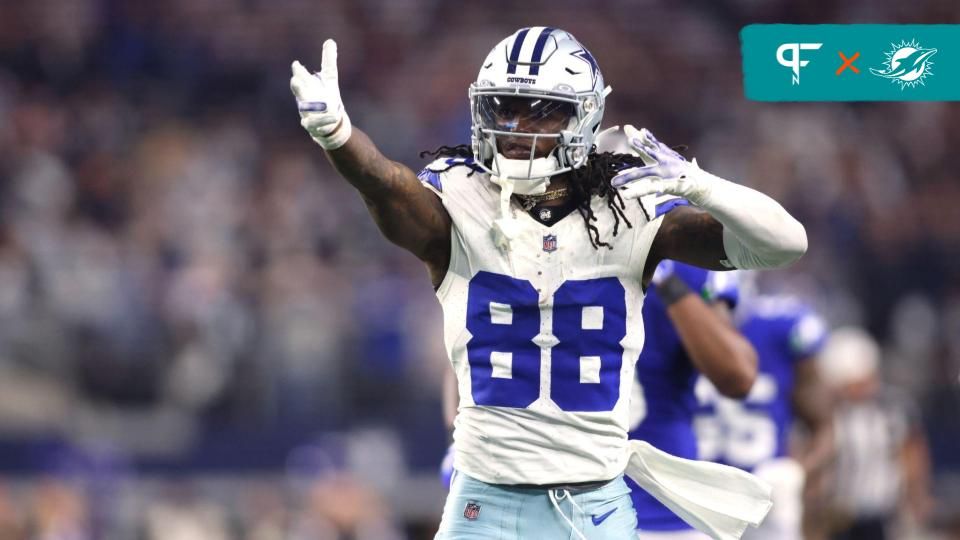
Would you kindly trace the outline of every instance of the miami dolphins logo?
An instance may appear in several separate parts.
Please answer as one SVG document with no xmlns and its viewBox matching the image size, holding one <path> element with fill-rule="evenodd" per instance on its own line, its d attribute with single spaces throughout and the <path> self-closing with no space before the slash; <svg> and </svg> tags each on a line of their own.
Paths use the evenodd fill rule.
<svg viewBox="0 0 960 540">
<path fill-rule="evenodd" d="M 924 79 L 933 74 L 931 69 L 934 63 L 929 59 L 938 51 L 934 48 L 923 49 L 915 39 L 909 42 L 903 41 L 898 45 L 891 43 L 892 48 L 890 52 L 885 53 L 886 58 L 883 69 L 869 68 L 872 74 L 889 79 L 893 82 L 899 84 L 901 89 L 925 84 Z"/>
</svg>

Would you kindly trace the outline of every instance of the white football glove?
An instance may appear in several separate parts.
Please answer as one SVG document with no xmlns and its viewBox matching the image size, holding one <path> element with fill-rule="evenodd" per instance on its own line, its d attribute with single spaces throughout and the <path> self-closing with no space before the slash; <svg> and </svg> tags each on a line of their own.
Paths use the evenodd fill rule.
<svg viewBox="0 0 960 540">
<path fill-rule="evenodd" d="M 338 85 L 337 56 L 337 46 L 335 41 L 329 39 L 324 42 L 322 50 L 321 71 L 313 75 L 298 61 L 294 61 L 292 65 L 291 89 L 296 98 L 301 118 L 301 124 L 318 144 L 326 150 L 334 150 L 346 143 L 352 133 L 352 126 L 343 106 Z"/>
<path fill-rule="evenodd" d="M 675 195 L 686 199 L 697 206 L 708 198 L 710 190 L 710 178 L 697 166 L 696 161 L 689 162 L 681 155 L 657 140 L 649 130 L 645 129 L 638 130 L 631 125 L 625 125 L 624 130 L 630 148 L 642 157 L 644 161 L 653 164 L 624 170 L 611 180 L 611 185 L 620 190 L 621 198 L 630 199 L 658 193 Z"/>
<path fill-rule="evenodd" d="M 623 198 L 636 198 L 658 193 L 679 196 L 706 211 L 723 226 L 723 245 L 727 258 L 720 262 L 728 267 L 743 269 L 760 269 L 782 267 L 795 261 L 807 251 L 806 232 L 802 225 L 777 202 L 760 192 L 718 177 L 700 169 L 695 160 L 691 162 L 654 138 L 648 130 L 639 131 L 628 125 L 624 129 L 629 144 L 638 154 L 654 159 L 653 164 L 644 157 L 645 165 L 624 170 L 610 181 Z"/>
</svg>

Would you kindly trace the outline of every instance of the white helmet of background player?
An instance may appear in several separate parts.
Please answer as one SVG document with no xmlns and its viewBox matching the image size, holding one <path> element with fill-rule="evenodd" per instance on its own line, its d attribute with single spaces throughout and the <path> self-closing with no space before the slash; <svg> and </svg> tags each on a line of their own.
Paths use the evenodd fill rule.
<svg viewBox="0 0 960 540">
<path fill-rule="evenodd" d="M 603 114 L 605 97 L 610 92 L 591 53 L 568 32 L 548 27 L 522 28 L 495 46 L 485 59 L 476 80 L 469 88 L 472 119 L 472 149 L 476 163 L 491 174 L 493 181 L 517 194 L 532 195 L 545 193 L 551 176 L 584 166 L 594 142 Z M 548 139 L 556 142 L 547 155 L 537 155 L 537 143 Z"/>
</svg>

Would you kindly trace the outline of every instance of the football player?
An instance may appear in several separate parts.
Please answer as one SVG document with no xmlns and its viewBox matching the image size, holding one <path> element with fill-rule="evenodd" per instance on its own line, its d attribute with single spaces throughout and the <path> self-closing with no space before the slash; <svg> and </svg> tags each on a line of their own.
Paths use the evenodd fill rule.
<svg viewBox="0 0 960 540">
<path fill-rule="evenodd" d="M 740 330 L 753 344 L 759 354 L 759 374 L 751 392 L 741 401 L 720 396 L 713 384 L 702 377 L 697 384 L 697 397 L 702 406 L 695 421 L 700 458 L 732 465 L 754 473 L 773 486 L 773 509 L 759 528 L 747 532 L 743 538 L 774 540 L 798 540 L 802 538 L 802 502 L 806 478 L 821 473 L 832 458 L 834 443 L 831 394 L 818 375 L 816 357 L 825 342 L 827 333 L 825 324 L 810 308 L 795 298 L 784 296 L 768 296 L 752 297 L 748 293 L 735 315 Z M 791 453 L 788 439 L 795 416 L 808 431 L 803 446 Z"/>
<path fill-rule="evenodd" d="M 736 273 L 712 272 L 669 260 L 660 263 L 655 272 L 642 309 L 644 329 L 647 340 L 638 362 L 633 400 L 630 438 L 643 440 L 673 455 L 689 459 L 697 459 L 698 451 L 693 425 L 697 404 L 694 389 L 699 374 L 711 381 L 722 395 L 733 398 L 745 398 L 757 376 L 757 355 L 752 345 L 733 325 L 730 311 L 739 301 Z M 696 530 L 651 495 L 628 480 L 637 516 L 638 537 L 642 539 L 707 540 L 708 536 Z M 672 199 L 658 205 L 659 213 L 686 203 L 680 199 Z"/>
<path fill-rule="evenodd" d="M 769 196 L 707 173 L 655 139 L 647 130 L 627 129 L 632 141 L 644 147 L 649 164 L 634 156 L 595 153 L 594 144 L 609 93 L 594 56 L 568 32 L 544 26 L 521 29 L 494 46 L 469 90 L 472 118 L 472 146 L 448 148 L 419 175 L 382 155 L 366 135 L 351 124 L 338 89 L 335 42 L 324 42 L 321 70 L 316 76 L 294 61 L 291 83 L 303 125 L 341 175 L 357 189 L 385 237 L 424 261 L 444 313 L 444 339 L 457 378 L 461 402 L 455 428 L 456 476 L 447 499 L 437 538 L 633 538 L 636 519 L 623 473 L 630 470 L 685 515 L 720 538 L 734 538 L 768 509 L 765 492 L 746 473 L 712 464 L 674 463 L 651 447 L 627 442 L 629 395 L 643 338 L 640 310 L 645 290 L 660 260 L 672 259 L 710 269 L 769 268 L 790 264 L 806 252 L 805 228 Z M 750 504 L 732 505 L 721 496 L 697 499 L 705 491 L 668 474 L 675 472 L 696 482 L 716 481 L 734 491 L 742 487 Z M 645 197 L 655 193 L 676 194 L 692 204 L 658 217 Z M 709 475 L 683 472 L 709 467 Z"/>
</svg>

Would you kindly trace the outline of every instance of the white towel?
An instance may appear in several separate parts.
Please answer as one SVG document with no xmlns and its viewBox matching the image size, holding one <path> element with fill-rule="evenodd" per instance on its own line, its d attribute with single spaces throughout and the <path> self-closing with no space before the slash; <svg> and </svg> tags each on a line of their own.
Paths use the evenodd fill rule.
<svg viewBox="0 0 960 540">
<path fill-rule="evenodd" d="M 736 468 L 709 462 L 682 459 L 657 449 L 644 441 L 629 440 L 630 457 L 625 473 L 639 485 L 693 527 L 717 540 L 735 540 L 740 538 L 748 525 L 757 526 L 764 518 L 772 506 L 771 488 L 768 484 L 751 474 Z"/>
</svg>

